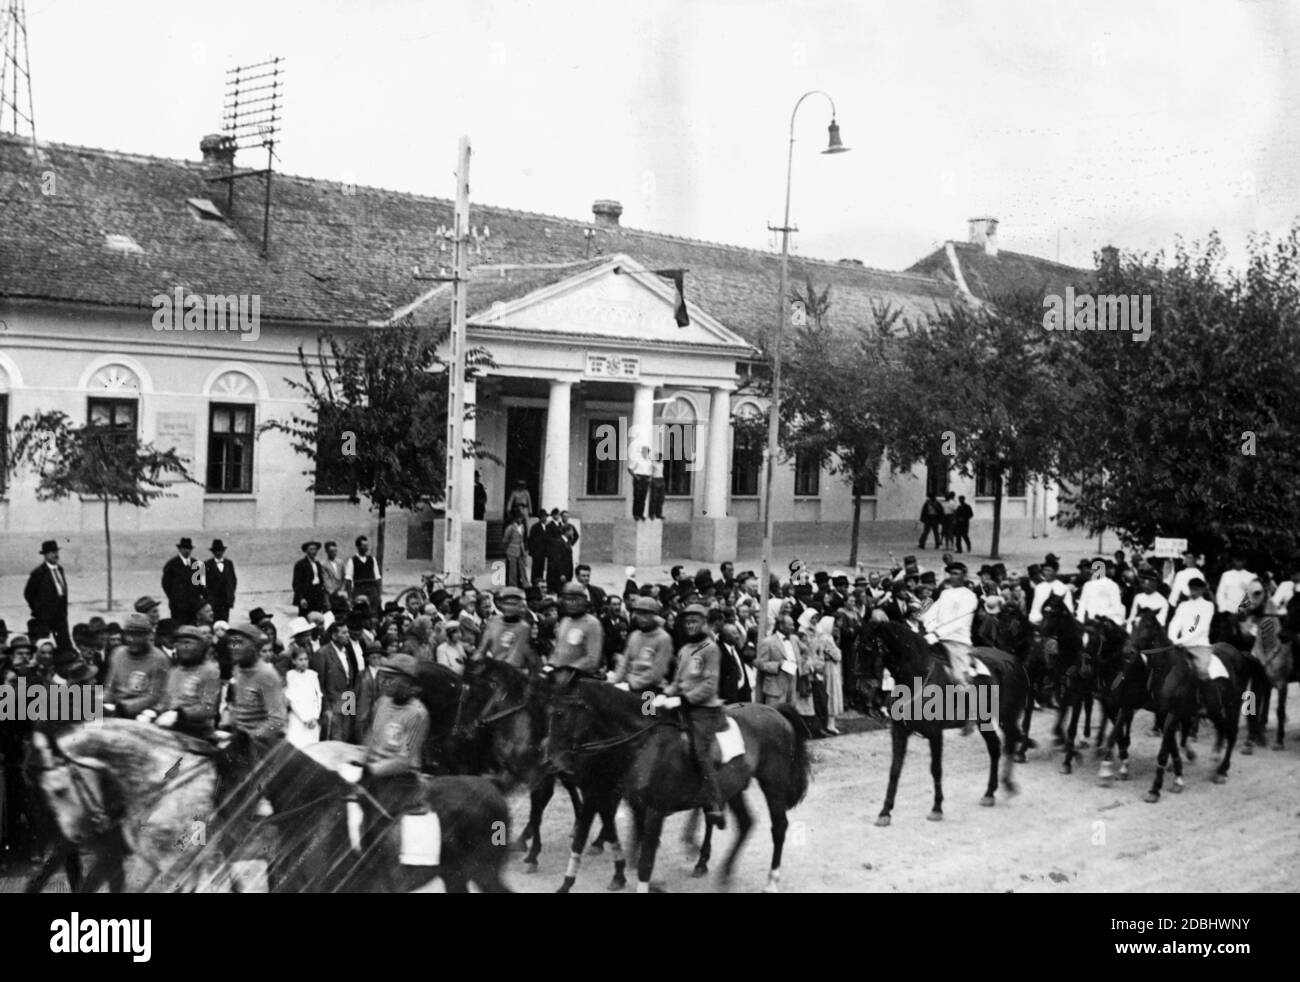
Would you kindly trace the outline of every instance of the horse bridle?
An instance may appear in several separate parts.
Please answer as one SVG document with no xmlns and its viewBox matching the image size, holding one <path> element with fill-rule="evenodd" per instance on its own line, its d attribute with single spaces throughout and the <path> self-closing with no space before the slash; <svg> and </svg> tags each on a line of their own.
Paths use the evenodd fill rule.
<svg viewBox="0 0 1300 982">
<path fill-rule="evenodd" d="M 51 754 L 61 763 L 49 766 L 40 766 L 33 768 L 42 774 L 55 770 L 67 770 L 71 787 L 76 797 L 78 807 L 89 816 L 91 827 L 98 835 L 112 827 L 114 823 L 102 794 L 83 773 L 88 770 L 103 774 L 108 769 L 101 764 L 90 763 L 66 752 L 54 734 L 40 733 Z"/>
</svg>

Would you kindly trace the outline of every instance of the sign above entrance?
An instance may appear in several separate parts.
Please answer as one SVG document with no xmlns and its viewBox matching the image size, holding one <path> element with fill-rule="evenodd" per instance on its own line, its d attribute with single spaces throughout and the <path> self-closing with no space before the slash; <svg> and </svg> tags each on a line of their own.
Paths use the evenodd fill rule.
<svg viewBox="0 0 1300 982">
<path fill-rule="evenodd" d="M 1175 558 L 1183 554 L 1187 549 L 1187 538 L 1156 537 L 1153 551 L 1156 558 Z"/>
<path fill-rule="evenodd" d="M 640 362 L 638 356 L 600 354 L 587 352 L 586 359 L 585 377 L 624 380 L 634 380 L 640 377 Z"/>
</svg>

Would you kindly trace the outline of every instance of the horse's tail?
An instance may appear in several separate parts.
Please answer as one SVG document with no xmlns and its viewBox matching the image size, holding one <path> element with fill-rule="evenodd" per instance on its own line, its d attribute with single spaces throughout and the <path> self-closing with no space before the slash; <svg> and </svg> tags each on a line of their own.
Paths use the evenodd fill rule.
<svg viewBox="0 0 1300 982">
<path fill-rule="evenodd" d="M 808 748 L 808 731 L 803 719 L 791 704 L 778 704 L 776 708 L 793 730 L 794 745 L 790 761 L 790 780 L 786 796 L 786 808 L 792 808 L 803 800 L 808 790 L 812 776 L 812 760 Z"/>
</svg>

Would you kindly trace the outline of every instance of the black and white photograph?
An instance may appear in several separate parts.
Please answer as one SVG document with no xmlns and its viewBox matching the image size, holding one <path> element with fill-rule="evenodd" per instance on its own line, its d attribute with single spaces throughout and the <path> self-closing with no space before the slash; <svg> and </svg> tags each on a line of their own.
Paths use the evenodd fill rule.
<svg viewBox="0 0 1300 982">
<path fill-rule="evenodd" d="M 1007 902 L 1046 925 L 1093 894 L 1080 954 L 1150 965 L 1160 954 L 1233 961 L 1263 951 L 1261 928 L 1228 895 L 1288 894 L 1300 887 L 1300 731 L 1295 642 L 1300 632 L 1300 8 L 1288 0 L 790 0 L 260 0 L 196 6 L 148 0 L 0 0 L 0 909 L 63 911 L 33 943 L 54 953 L 148 953 L 139 931 L 114 932 L 96 911 L 184 912 L 202 894 L 538 893 L 1036 895 Z M 958 906 L 930 915 L 965 927 Z"/>
</svg>

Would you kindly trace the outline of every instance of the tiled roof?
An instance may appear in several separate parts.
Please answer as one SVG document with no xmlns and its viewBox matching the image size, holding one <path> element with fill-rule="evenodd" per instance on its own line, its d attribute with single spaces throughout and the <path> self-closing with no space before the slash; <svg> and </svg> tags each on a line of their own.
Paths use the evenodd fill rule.
<svg viewBox="0 0 1300 982">
<path fill-rule="evenodd" d="M 1082 287 L 1091 281 L 1092 272 L 1033 256 L 999 249 L 996 256 L 989 256 L 982 245 L 960 242 L 951 242 L 967 286 L 972 294 L 982 301 L 1019 291 L 1061 293 L 1066 286 Z M 909 273 L 943 278 L 951 283 L 956 281 L 945 246 L 926 256 L 908 269 Z"/>
<path fill-rule="evenodd" d="M 270 257 L 260 258 L 263 183 L 259 177 L 236 182 L 234 215 L 228 223 L 205 218 L 187 199 L 208 199 L 225 212 L 226 186 L 204 180 L 214 172 L 200 162 L 147 157 L 59 144 L 42 144 L 43 160 L 36 161 L 27 142 L 0 136 L 0 296 L 148 307 L 153 296 L 181 287 L 201 294 L 261 294 L 263 318 L 339 324 L 365 324 L 384 320 L 437 287 L 414 274 L 432 275 L 451 262 L 450 244 L 436 230 L 452 224 L 452 201 L 278 173 L 274 178 Z M 774 253 L 473 203 L 470 226 L 481 233 L 470 266 L 575 264 L 623 252 L 652 269 L 685 268 L 687 298 L 746 339 L 760 342 L 775 320 L 779 257 Z M 889 301 L 910 316 L 926 314 L 955 297 L 951 282 L 926 273 L 881 271 L 850 264 L 791 257 L 791 285 L 800 286 L 809 274 L 819 288 L 831 284 L 832 324 L 868 316 L 873 300 Z M 470 312 L 554 281 L 552 270 L 517 271 L 495 281 L 488 270 L 470 286 Z M 141 249 L 107 247 L 108 236 L 129 236 Z M 53 194 L 42 193 L 45 174 L 54 174 Z M 240 168 L 258 166 L 255 154 L 238 162 Z"/>
</svg>

